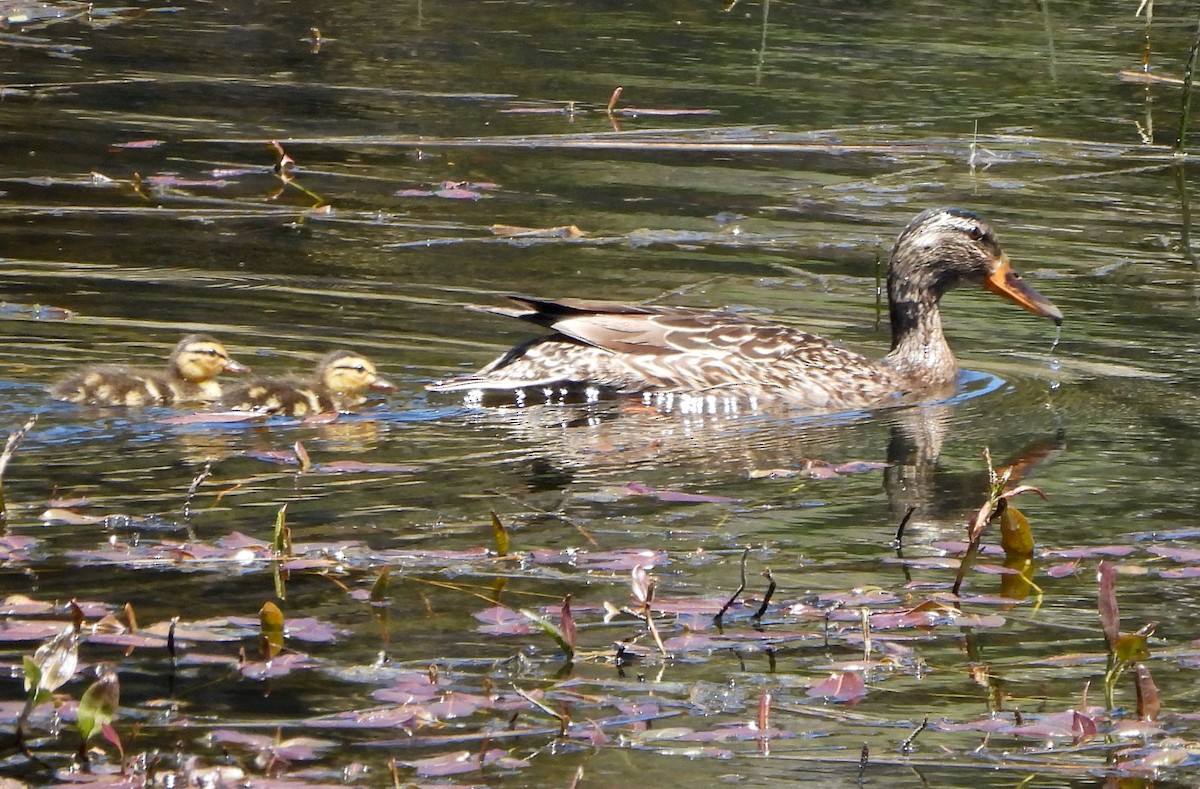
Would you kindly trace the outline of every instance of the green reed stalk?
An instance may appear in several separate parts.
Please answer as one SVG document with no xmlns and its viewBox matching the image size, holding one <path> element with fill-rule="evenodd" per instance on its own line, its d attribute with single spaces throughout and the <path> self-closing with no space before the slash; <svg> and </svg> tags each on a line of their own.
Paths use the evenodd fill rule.
<svg viewBox="0 0 1200 789">
<path fill-rule="evenodd" d="M 1186 133 L 1188 127 L 1192 88 L 1197 62 L 1197 56 L 1200 51 L 1200 23 L 1198 23 L 1196 34 L 1189 52 L 1188 63 L 1184 79 L 1180 118 L 1175 153 L 1180 154 L 1184 152 Z"/>
</svg>

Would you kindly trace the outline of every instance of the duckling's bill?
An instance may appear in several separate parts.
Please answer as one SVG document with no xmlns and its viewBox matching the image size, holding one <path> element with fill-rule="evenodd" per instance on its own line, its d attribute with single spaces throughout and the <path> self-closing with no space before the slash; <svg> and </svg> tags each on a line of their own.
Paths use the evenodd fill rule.
<svg viewBox="0 0 1200 789">
<path fill-rule="evenodd" d="M 1036 314 L 1052 319 L 1057 326 L 1062 324 L 1063 316 L 1060 310 L 1050 301 L 1024 282 L 1019 274 L 1013 270 L 1007 256 L 1003 256 L 998 267 L 984 280 L 984 286 L 992 292 L 1005 297 L 1022 307 Z"/>
</svg>

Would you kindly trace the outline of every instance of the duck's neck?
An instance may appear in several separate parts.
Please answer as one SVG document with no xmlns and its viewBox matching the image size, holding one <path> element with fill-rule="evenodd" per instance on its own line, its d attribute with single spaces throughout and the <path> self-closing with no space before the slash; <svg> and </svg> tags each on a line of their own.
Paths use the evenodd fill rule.
<svg viewBox="0 0 1200 789">
<path fill-rule="evenodd" d="M 889 273 L 888 284 L 892 338 L 891 350 L 881 363 L 908 377 L 929 384 L 946 384 L 957 378 L 958 366 L 943 334 L 939 309 L 940 294 L 934 287 L 921 287 L 906 276 Z"/>
</svg>

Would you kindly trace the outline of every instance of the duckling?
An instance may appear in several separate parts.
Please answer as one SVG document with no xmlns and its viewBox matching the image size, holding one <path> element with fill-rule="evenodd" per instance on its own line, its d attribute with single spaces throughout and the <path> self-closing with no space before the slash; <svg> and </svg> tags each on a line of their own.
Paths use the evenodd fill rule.
<svg viewBox="0 0 1200 789">
<path fill-rule="evenodd" d="M 317 366 L 313 378 L 308 381 L 292 379 L 258 379 L 230 390 L 222 399 L 222 407 L 231 410 L 250 410 L 295 417 L 327 412 L 347 412 L 365 403 L 367 390 L 389 391 L 395 389 L 394 385 L 379 376 L 373 363 L 362 355 L 348 350 L 336 350 L 326 355 Z"/>
<path fill-rule="evenodd" d="M 202 403 L 220 400 L 223 386 L 215 378 L 223 372 L 240 373 L 248 372 L 249 368 L 232 359 L 222 344 L 209 335 L 192 333 L 180 340 L 173 350 L 163 371 L 155 371 L 109 365 L 88 367 L 67 376 L 52 385 L 49 392 L 54 399 L 89 405 L 108 406 L 161 406 L 185 403 Z"/>
</svg>

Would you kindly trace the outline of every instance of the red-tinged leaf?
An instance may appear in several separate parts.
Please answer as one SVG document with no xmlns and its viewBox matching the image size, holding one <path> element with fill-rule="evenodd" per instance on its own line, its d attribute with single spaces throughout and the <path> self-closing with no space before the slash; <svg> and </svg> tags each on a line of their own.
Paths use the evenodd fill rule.
<svg viewBox="0 0 1200 789">
<path fill-rule="evenodd" d="M 834 469 L 838 474 L 859 473 L 887 468 L 889 464 L 877 462 L 857 461 L 850 461 L 841 464 L 835 465 Z"/>
<path fill-rule="evenodd" d="M 1119 610 L 1115 592 L 1115 567 L 1106 561 L 1101 561 L 1098 566 L 1098 609 L 1104 635 L 1110 653 L 1115 653 L 1116 643 L 1119 636 Z"/>
<path fill-rule="evenodd" d="M 377 701 L 394 703 L 403 705 L 420 704 L 430 702 L 440 697 L 444 691 L 440 686 L 430 684 L 426 681 L 423 685 L 407 684 L 376 690 L 370 696 Z"/>
<path fill-rule="evenodd" d="M 976 731 L 992 733 L 1008 733 L 1014 728 L 1014 724 L 999 717 L 990 717 L 982 719 L 963 723 L 955 723 L 951 721 L 941 721 L 936 725 L 939 731 L 953 732 L 964 731 Z"/>
<path fill-rule="evenodd" d="M 395 193 L 395 196 L 400 197 L 428 197 L 433 196 L 433 192 L 428 190 L 414 189 L 405 189 Z"/>
<path fill-rule="evenodd" d="M 470 716 L 480 709 L 489 706 L 489 699 L 483 696 L 452 691 L 441 696 L 439 700 L 425 705 L 425 717 L 432 720 L 443 721 Z"/>
<path fill-rule="evenodd" d="M 141 140 L 136 140 L 119 143 L 113 143 L 110 147 L 118 149 L 149 149 L 165 145 L 165 141 L 154 139 L 145 139 Z"/>
<path fill-rule="evenodd" d="M 508 756 L 506 752 L 499 749 L 493 749 L 486 752 L 481 759 L 477 752 L 461 751 L 409 762 L 402 763 L 416 770 L 417 774 L 426 777 L 438 777 L 461 774 L 480 770 L 485 766 L 491 769 L 510 770 L 521 769 L 530 766 L 527 761 Z"/>
<path fill-rule="evenodd" d="M 1073 745 L 1081 745 L 1087 743 L 1097 736 L 1098 730 L 1094 719 L 1077 711 L 1074 711 L 1072 725 Z"/>
<path fill-rule="evenodd" d="M 269 550 L 271 547 L 270 543 L 251 537 L 241 532 L 235 531 L 221 538 L 217 541 L 217 545 L 224 549 L 231 550 L 238 550 L 246 548 Z"/>
<path fill-rule="evenodd" d="M 1200 577 L 1200 567 L 1192 566 L 1193 567 L 1176 568 L 1163 570 L 1159 572 L 1159 577 L 1166 579 L 1190 579 Z"/>
<path fill-rule="evenodd" d="M 1069 576 L 1077 572 L 1080 566 L 1080 560 L 1073 560 L 1073 561 L 1057 564 L 1050 567 L 1045 570 L 1046 575 L 1052 578 L 1061 578 Z"/>
<path fill-rule="evenodd" d="M 163 637 L 150 636 L 142 634 L 126 633 L 94 633 L 88 636 L 88 643 L 98 643 L 116 646 L 135 648 L 164 648 L 167 640 Z"/>
<path fill-rule="evenodd" d="M 259 420 L 264 420 L 268 418 L 268 414 L 250 411 L 233 411 L 229 412 L 201 412 L 168 417 L 157 420 L 159 424 L 185 425 L 192 424 L 208 424 L 231 423 Z"/>
<path fill-rule="evenodd" d="M 101 732 L 104 739 L 114 746 L 122 757 L 124 756 L 124 747 L 119 735 L 110 723 L 104 723 L 101 727 Z"/>
<path fill-rule="evenodd" d="M 664 502 L 677 503 L 739 503 L 741 499 L 709 494 L 695 494 L 660 490 L 638 482 L 631 482 L 626 485 L 626 490 L 635 495 L 641 495 L 652 496 Z"/>
<path fill-rule="evenodd" d="M 525 635 L 534 632 L 534 628 L 526 617 L 514 610 L 501 606 L 496 606 L 474 614 L 475 618 L 484 624 L 477 628 L 479 632 L 491 635 L 505 636 L 510 635 Z"/>
<path fill-rule="evenodd" d="M 459 188 L 447 188 L 434 191 L 433 195 L 440 198 L 446 199 L 478 201 L 489 196 L 468 189 Z"/>
<path fill-rule="evenodd" d="M 1152 545 L 1146 549 L 1148 553 L 1181 562 L 1188 563 L 1193 563 L 1200 562 L 1200 549 L 1193 549 L 1164 545 Z"/>
<path fill-rule="evenodd" d="M 576 645 L 576 625 L 572 614 L 570 604 L 571 596 L 569 593 L 564 596 L 561 609 L 559 626 L 564 636 L 569 649 L 574 652 Z"/>
<path fill-rule="evenodd" d="M 1159 692 L 1151 674 L 1149 667 L 1140 662 L 1136 665 L 1135 682 L 1137 701 L 1137 715 L 1140 721 L 1152 721 L 1157 720 L 1161 707 Z"/>
<path fill-rule="evenodd" d="M 815 698 L 823 698 L 834 701 L 854 701 L 866 695 L 866 686 L 858 672 L 845 671 L 832 676 L 807 690 L 807 696 Z"/>
<path fill-rule="evenodd" d="M 340 419 L 341 414 L 336 411 L 328 411 L 309 415 L 300 420 L 303 425 L 323 425 L 335 423 Z"/>
<path fill-rule="evenodd" d="M 834 468 L 826 465 L 814 465 L 805 469 L 803 474 L 808 477 L 815 480 L 825 480 L 838 478 L 839 474 Z"/>
<path fill-rule="evenodd" d="M 377 473 L 410 474 L 420 473 L 421 469 L 415 467 L 386 463 L 375 463 L 350 460 L 344 460 L 318 464 L 313 469 L 321 473 Z"/>
<path fill-rule="evenodd" d="M 286 675 L 298 669 L 314 667 L 318 665 L 307 656 L 302 654 L 289 652 L 278 656 L 267 661 L 246 661 L 239 666 L 239 671 L 249 679 L 262 680 Z"/>
</svg>

